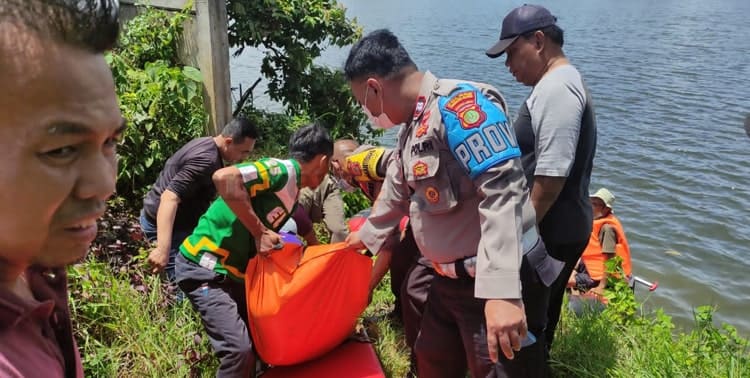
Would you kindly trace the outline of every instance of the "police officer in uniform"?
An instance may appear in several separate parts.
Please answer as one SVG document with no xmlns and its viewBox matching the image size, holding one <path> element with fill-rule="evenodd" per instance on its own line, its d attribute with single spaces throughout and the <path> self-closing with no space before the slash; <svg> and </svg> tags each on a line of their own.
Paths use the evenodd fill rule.
<svg viewBox="0 0 750 378">
<path fill-rule="evenodd" d="M 433 279 L 415 348 L 419 377 L 464 377 L 468 367 L 473 377 L 500 376 L 547 376 L 543 339 L 549 286 L 559 274 L 562 264 L 548 256 L 538 235 L 520 160 L 520 150 L 505 115 L 506 105 L 500 93 L 489 85 L 464 81 L 438 79 L 429 72 L 420 72 L 396 37 L 389 30 L 376 30 L 354 45 L 345 63 L 345 73 L 354 95 L 375 127 L 386 128 L 403 123 L 384 183 L 370 216 L 360 230 L 347 239 L 350 244 L 378 252 L 404 215 L 409 215 L 417 244 L 422 254 L 430 260 L 437 275 Z"/>
</svg>

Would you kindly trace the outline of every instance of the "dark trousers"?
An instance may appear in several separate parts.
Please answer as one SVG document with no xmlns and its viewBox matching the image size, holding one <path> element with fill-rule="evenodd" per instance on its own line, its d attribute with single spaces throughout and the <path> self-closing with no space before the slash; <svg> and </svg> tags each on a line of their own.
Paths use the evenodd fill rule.
<svg viewBox="0 0 750 378">
<path fill-rule="evenodd" d="M 176 273 L 178 286 L 186 293 L 195 310 L 199 313 L 215 354 L 221 362 L 216 377 L 236 377 L 240 378 L 253 377 L 255 372 L 255 357 L 252 350 L 251 338 L 249 333 L 247 308 L 244 283 L 235 281 L 227 276 L 221 275 L 200 266 L 186 259 L 181 253 L 176 256 Z"/>
<path fill-rule="evenodd" d="M 600 280 L 596 280 L 592 279 L 585 265 L 582 260 L 573 270 L 576 271 L 575 278 L 575 289 L 584 292 L 596 287 L 600 284 Z"/>
<path fill-rule="evenodd" d="M 467 368 L 473 377 L 547 377 L 549 373 L 545 358 L 545 347 L 544 332 L 549 294 L 549 288 L 542 283 L 536 272 L 524 257 L 521 269 L 523 296 L 528 328 L 537 338 L 537 342 L 516 352 L 513 360 L 506 359 L 501 352 L 500 361 L 494 365 L 489 358 L 484 307 L 486 300 L 474 297 L 474 279 L 468 278 L 453 279 L 436 275 L 432 281 L 415 347 L 419 377 L 432 378 L 464 378 Z M 544 244 L 540 242 L 533 249 L 544 249 Z"/>
<path fill-rule="evenodd" d="M 432 268 L 428 259 L 420 257 L 417 263 L 414 263 L 407 273 L 406 279 L 404 280 L 401 293 L 403 328 L 407 345 L 410 349 L 411 370 L 416 374 L 416 357 L 414 348 L 416 340 L 420 330 L 422 319 L 430 289 L 431 283 L 436 273 Z"/>
<path fill-rule="evenodd" d="M 560 318 L 562 302 L 568 279 L 571 274 L 588 243 L 588 239 L 587 241 L 564 244 L 546 244 L 549 255 L 565 263 L 563 270 L 551 287 L 549 303 L 547 311 L 546 341 L 548 350 L 551 348 L 556 328 Z"/>
<path fill-rule="evenodd" d="M 394 296 L 394 315 L 398 317 L 403 321 L 403 305 L 401 293 L 409 271 L 415 264 L 420 256 L 420 253 L 415 241 L 411 227 L 407 226 L 403 238 L 393 250 L 390 266 L 391 287 L 391 291 Z"/>
</svg>

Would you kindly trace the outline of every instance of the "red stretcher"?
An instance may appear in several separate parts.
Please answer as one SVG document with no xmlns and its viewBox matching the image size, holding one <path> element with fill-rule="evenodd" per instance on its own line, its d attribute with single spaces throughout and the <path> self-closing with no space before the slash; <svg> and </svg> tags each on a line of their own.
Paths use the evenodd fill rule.
<svg viewBox="0 0 750 378">
<path fill-rule="evenodd" d="M 321 357 L 298 365 L 275 367 L 268 370 L 259 377 L 264 378 L 386 378 L 372 344 L 349 340 L 342 344 L 332 351 Z"/>
</svg>

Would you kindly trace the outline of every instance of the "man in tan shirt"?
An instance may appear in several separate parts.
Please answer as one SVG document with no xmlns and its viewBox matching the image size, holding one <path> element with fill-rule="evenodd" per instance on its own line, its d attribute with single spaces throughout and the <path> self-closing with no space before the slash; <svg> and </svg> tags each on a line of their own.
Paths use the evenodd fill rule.
<svg viewBox="0 0 750 378">
<path fill-rule="evenodd" d="M 330 243 L 342 242 L 348 234 L 348 229 L 345 222 L 345 218 L 344 205 L 340 189 L 336 184 L 336 182 L 330 175 L 326 175 L 322 183 L 316 189 L 305 188 L 301 189 L 297 201 L 299 205 L 303 208 L 310 221 L 314 223 L 323 223 L 330 235 Z M 304 235 L 309 242 L 318 243 L 314 233 Z"/>
</svg>

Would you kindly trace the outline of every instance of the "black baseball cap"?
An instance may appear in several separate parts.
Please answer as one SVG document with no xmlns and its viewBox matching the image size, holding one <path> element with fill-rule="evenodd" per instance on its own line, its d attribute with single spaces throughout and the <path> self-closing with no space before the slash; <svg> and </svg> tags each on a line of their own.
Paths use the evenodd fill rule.
<svg viewBox="0 0 750 378">
<path fill-rule="evenodd" d="M 522 34 L 531 31 L 538 30 L 556 23 L 557 18 L 551 14 L 549 10 L 539 5 L 523 4 L 525 5 L 513 9 L 503 20 L 500 38 L 496 44 L 486 51 L 486 55 L 492 58 L 496 58 L 502 55 L 509 46 Z"/>
</svg>

